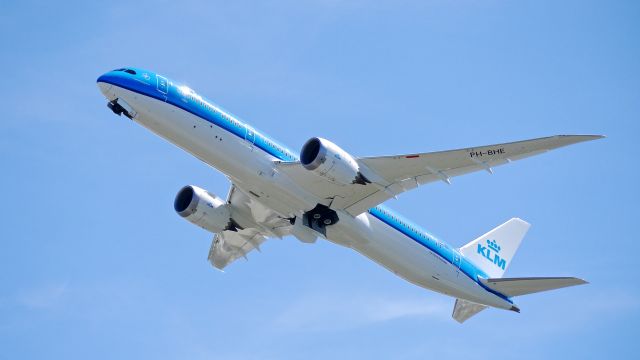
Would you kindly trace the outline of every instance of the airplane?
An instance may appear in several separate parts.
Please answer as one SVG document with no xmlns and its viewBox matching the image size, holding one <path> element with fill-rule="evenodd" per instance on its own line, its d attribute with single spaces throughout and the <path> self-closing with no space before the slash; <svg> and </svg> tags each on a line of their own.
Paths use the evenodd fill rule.
<svg viewBox="0 0 640 360">
<path fill-rule="evenodd" d="M 599 135 L 559 135 L 522 141 L 444 151 L 358 158 L 325 138 L 313 137 L 306 142 L 298 155 L 276 141 L 200 95 L 184 84 L 148 70 L 136 68 L 120 68 L 101 75 L 96 82 L 113 113 L 127 117 L 223 173 L 232 183 L 225 199 L 194 185 L 184 186 L 176 195 L 173 208 L 182 218 L 214 234 L 207 260 L 220 271 L 234 261 L 257 249 L 269 238 L 292 236 L 305 243 L 313 243 L 320 238 L 357 251 L 410 283 L 456 298 L 452 318 L 461 323 L 488 307 L 520 312 L 513 297 L 582 284 L 587 281 L 572 277 L 531 277 L 509 278 L 503 276 L 530 226 L 525 220 L 513 218 L 459 248 L 451 246 L 385 206 L 384 202 L 421 185 L 438 181 L 451 182 L 451 178 L 476 171 L 494 172 L 492 168 L 568 145 L 603 138 Z"/>
</svg>

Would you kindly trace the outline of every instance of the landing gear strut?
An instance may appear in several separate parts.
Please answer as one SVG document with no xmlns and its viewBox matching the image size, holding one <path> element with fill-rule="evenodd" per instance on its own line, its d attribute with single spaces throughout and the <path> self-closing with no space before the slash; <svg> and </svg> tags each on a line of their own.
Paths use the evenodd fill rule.
<svg viewBox="0 0 640 360">
<path fill-rule="evenodd" d="M 324 205 L 318 204 L 315 208 L 307 212 L 303 216 L 303 224 L 320 233 L 326 236 L 326 226 L 335 225 L 339 220 L 337 213 L 335 211 Z"/>
<path fill-rule="evenodd" d="M 114 113 L 119 116 L 123 114 L 130 119 L 132 119 L 131 115 L 123 106 L 118 103 L 118 99 L 112 101 L 107 104 L 108 108 Z"/>
</svg>

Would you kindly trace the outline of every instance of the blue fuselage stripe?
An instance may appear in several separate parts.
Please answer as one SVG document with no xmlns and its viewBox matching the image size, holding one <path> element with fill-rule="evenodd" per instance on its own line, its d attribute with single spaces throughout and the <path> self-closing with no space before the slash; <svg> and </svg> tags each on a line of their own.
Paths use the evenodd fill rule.
<svg viewBox="0 0 640 360">
<path fill-rule="evenodd" d="M 436 239 L 427 233 L 418 229 L 418 227 L 403 219 L 396 214 L 382 206 L 378 206 L 369 210 L 370 214 L 379 220 L 437 255 L 442 259 L 455 267 L 459 267 L 459 270 L 477 284 L 493 294 L 511 303 L 513 303 L 508 297 L 493 290 L 487 287 L 479 280 L 479 276 L 486 278 L 487 276 L 453 249 L 446 244 Z M 458 257 L 459 265 L 454 262 L 454 256 Z"/>
</svg>

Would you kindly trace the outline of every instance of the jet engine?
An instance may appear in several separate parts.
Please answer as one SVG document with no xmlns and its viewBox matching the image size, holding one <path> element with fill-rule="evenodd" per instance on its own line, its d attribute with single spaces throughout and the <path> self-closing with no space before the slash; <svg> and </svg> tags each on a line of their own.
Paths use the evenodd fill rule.
<svg viewBox="0 0 640 360">
<path fill-rule="evenodd" d="M 314 172 L 318 175 L 325 178 L 330 181 L 344 185 L 349 184 L 360 184 L 364 185 L 370 182 L 361 174 L 359 165 L 353 157 L 335 144 L 326 139 L 314 137 L 307 141 L 302 148 L 300 158 L 301 163 L 306 169 Z"/>
<path fill-rule="evenodd" d="M 174 203 L 174 210 L 181 216 L 190 222 L 203 228 L 204 229 L 214 233 L 219 233 L 232 226 L 230 210 L 228 204 L 223 200 L 201 188 L 191 185 L 182 188 L 176 196 Z"/>
</svg>

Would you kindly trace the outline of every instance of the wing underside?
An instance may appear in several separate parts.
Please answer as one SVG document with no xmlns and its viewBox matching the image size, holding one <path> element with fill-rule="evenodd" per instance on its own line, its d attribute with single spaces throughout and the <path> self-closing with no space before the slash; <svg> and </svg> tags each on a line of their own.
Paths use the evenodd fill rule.
<svg viewBox="0 0 640 360">
<path fill-rule="evenodd" d="M 363 175 L 372 182 L 366 185 L 356 184 L 343 185 L 330 182 L 303 167 L 299 162 L 283 162 L 278 164 L 278 169 L 289 176 L 298 184 L 312 193 L 333 209 L 342 209 L 355 216 L 400 194 L 425 184 L 437 181 L 451 182 L 451 178 L 473 172 L 482 171 L 493 173 L 494 167 L 543 153 L 561 147 L 585 141 L 593 140 L 603 137 L 595 135 L 559 135 L 543 138 L 507 143 L 445 151 L 376 157 L 366 157 L 357 159 Z"/>
<path fill-rule="evenodd" d="M 281 238 L 289 234 L 291 227 L 290 222 L 273 211 L 248 196 L 238 187 L 233 184 L 227 197 L 227 203 L 231 205 L 231 213 L 234 226 L 230 229 L 214 235 L 210 249 L 208 259 L 213 266 L 219 269 L 223 269 L 232 262 L 240 258 L 247 259 L 247 254 L 255 249 L 260 251 L 260 246 L 269 238 Z"/>
<path fill-rule="evenodd" d="M 208 259 L 213 266 L 219 269 L 223 269 L 229 264 L 237 259 L 242 258 L 247 259 L 247 254 L 255 249 L 260 251 L 260 246 L 267 238 L 256 229 L 252 228 L 248 229 L 243 229 L 235 231 L 226 231 L 215 234 L 209 253 Z"/>
</svg>

